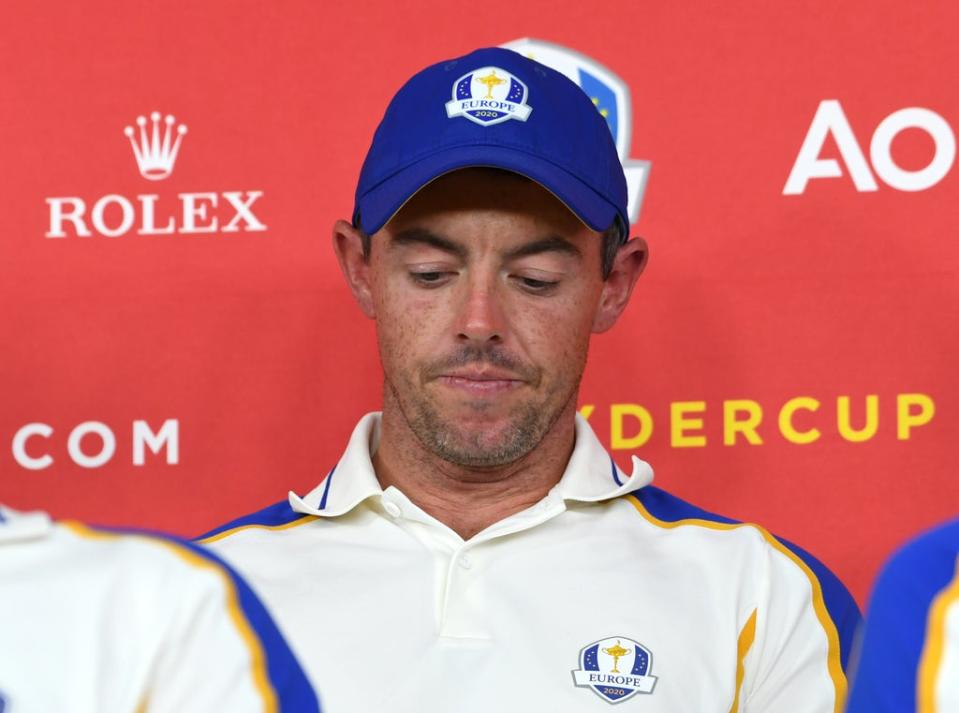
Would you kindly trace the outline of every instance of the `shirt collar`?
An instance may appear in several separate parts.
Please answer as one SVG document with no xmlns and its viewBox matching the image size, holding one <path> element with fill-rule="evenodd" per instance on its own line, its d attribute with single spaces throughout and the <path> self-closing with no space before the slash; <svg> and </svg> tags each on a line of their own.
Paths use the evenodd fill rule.
<svg viewBox="0 0 959 713">
<path fill-rule="evenodd" d="M 339 462 L 321 483 L 302 498 L 293 492 L 289 492 L 289 502 L 295 512 L 333 518 L 348 512 L 366 499 L 384 494 L 372 466 L 371 455 L 378 447 L 381 413 L 373 412 L 364 416 L 358 423 Z M 587 421 L 577 413 L 575 425 L 575 446 L 561 479 L 551 492 L 564 500 L 595 502 L 618 497 L 648 485 L 653 479 L 653 470 L 646 462 L 632 456 L 632 473 L 628 475 L 617 466 L 598 439 Z"/>
<path fill-rule="evenodd" d="M 637 490 L 651 483 L 653 479 L 653 471 L 649 464 L 635 456 L 631 458 L 632 473 L 628 475 L 617 466 L 586 420 L 577 413 L 575 425 L 575 446 L 563 475 L 553 491 L 565 500 L 596 502 L 614 498 Z"/>
<path fill-rule="evenodd" d="M 320 516 L 336 516 L 344 514 L 369 497 L 382 494 L 382 489 L 376 477 L 370 455 L 378 447 L 381 413 L 375 412 L 365 415 L 356 425 L 342 457 L 322 482 L 302 498 L 290 491 L 289 502 L 295 512 Z"/>
</svg>

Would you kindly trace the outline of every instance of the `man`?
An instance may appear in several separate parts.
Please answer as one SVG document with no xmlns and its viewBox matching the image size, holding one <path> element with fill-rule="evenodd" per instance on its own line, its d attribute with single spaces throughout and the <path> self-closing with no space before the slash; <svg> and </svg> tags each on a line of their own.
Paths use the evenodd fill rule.
<svg viewBox="0 0 959 713">
<path fill-rule="evenodd" d="M 319 707 L 311 686 L 269 616 L 247 585 L 216 557 L 193 544 L 156 535 L 95 529 L 73 522 L 54 522 L 43 512 L 19 513 L 0 505 L 0 713 L 48 713 L 56 710 L 77 713 L 209 713 L 216 711 L 259 713 L 317 713 Z"/>
<path fill-rule="evenodd" d="M 420 713 L 541 710 L 552 712 L 602 710 L 610 702 L 649 712 L 832 712 L 841 710 L 848 639 L 859 613 L 842 585 L 809 556 L 759 529 L 709 515 L 652 487 L 650 466 L 634 458 L 631 475 L 620 471 L 575 408 L 591 334 L 613 327 L 646 263 L 646 243 L 627 238 L 626 183 L 609 130 L 589 99 L 565 76 L 510 51 L 493 47 L 426 68 L 398 91 L 377 130 L 359 180 L 353 221 L 334 225 L 334 250 L 362 313 L 375 321 L 384 376 L 383 412 L 361 419 L 342 458 L 315 490 L 216 530 L 204 539 L 245 573 L 270 604 L 331 709 Z"/>
<path fill-rule="evenodd" d="M 905 545 L 892 557 L 879 576 L 869 603 L 859 661 L 849 699 L 847 713 L 959 713 L 959 519 L 955 519 L 923 534 Z"/>
</svg>

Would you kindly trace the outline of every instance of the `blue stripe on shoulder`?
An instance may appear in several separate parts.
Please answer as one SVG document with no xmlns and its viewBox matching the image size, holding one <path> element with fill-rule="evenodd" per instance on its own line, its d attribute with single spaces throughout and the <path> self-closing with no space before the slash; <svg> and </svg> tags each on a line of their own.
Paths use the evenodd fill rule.
<svg viewBox="0 0 959 713">
<path fill-rule="evenodd" d="M 851 713 L 871 713 L 875 711 L 917 711 L 916 691 L 917 671 L 925 642 L 928 614 L 934 598 L 954 580 L 959 553 L 959 518 L 916 537 L 900 549 L 890 558 L 877 579 L 868 605 L 860 656 L 850 693 L 847 710 Z"/>
<path fill-rule="evenodd" d="M 274 504 L 248 515 L 236 519 L 229 522 L 193 539 L 198 540 L 203 540 L 229 530 L 248 525 L 259 525 L 273 527 L 284 525 L 304 517 L 304 515 L 293 510 L 288 501 L 285 499 Z"/>
<path fill-rule="evenodd" d="M 695 518 L 726 524 L 742 524 L 738 521 L 703 510 L 653 485 L 648 485 L 631 494 L 643 504 L 649 512 L 657 518 L 669 522 L 675 522 L 679 520 Z"/>
<path fill-rule="evenodd" d="M 840 657 L 842 668 L 846 671 L 855 636 L 861 621 L 861 613 L 853 597 L 842 583 L 826 566 L 804 549 L 780 537 L 772 535 L 779 542 L 802 560 L 812 571 L 820 583 L 826 608 L 837 630 L 840 644 Z M 671 522 L 691 518 L 726 524 L 745 524 L 738 521 L 706 511 L 682 500 L 654 486 L 649 485 L 632 494 L 652 515 L 661 520 Z"/>
<path fill-rule="evenodd" d="M 239 605 L 246 620 L 261 643 L 266 661 L 267 673 L 277 695 L 278 713 L 318 713 L 320 709 L 317 697 L 303 670 L 265 607 L 244 579 L 224 561 L 209 550 L 195 543 L 164 533 L 153 531 L 95 526 L 90 529 L 113 534 L 141 536 L 161 541 L 178 548 L 186 550 L 208 561 L 222 571 L 231 581 L 236 591 Z"/>
<path fill-rule="evenodd" d="M 318 509 L 323 511 L 326 507 L 327 501 L 333 477 L 337 466 L 335 465 L 328 474 L 325 480 L 325 485 L 321 500 Z"/>
<path fill-rule="evenodd" d="M 621 487 L 623 484 L 618 474 L 618 470 L 615 462 L 611 455 L 610 458 L 611 474 L 616 484 Z"/>
</svg>

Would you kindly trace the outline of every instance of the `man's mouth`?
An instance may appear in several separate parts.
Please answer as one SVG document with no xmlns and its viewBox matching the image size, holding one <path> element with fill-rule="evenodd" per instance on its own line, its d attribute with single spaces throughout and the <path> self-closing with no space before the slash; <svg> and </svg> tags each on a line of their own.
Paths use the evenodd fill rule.
<svg viewBox="0 0 959 713">
<path fill-rule="evenodd" d="M 437 379 L 443 385 L 475 395 L 487 395 L 514 389 L 524 384 L 524 380 L 519 378 L 511 372 L 494 369 L 457 369 L 441 374 Z"/>
</svg>

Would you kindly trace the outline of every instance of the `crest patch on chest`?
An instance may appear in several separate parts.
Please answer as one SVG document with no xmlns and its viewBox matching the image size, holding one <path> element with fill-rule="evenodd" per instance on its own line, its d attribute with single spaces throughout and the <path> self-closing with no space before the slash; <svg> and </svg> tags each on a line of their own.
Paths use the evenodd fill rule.
<svg viewBox="0 0 959 713">
<path fill-rule="evenodd" d="M 639 693 L 651 694 L 658 678 L 652 675 L 652 653 L 645 647 L 633 639 L 623 636 L 612 636 L 592 643 L 584 647 L 579 654 L 579 668 L 572 671 L 575 686 L 590 689 L 608 703 L 618 703 L 626 700 Z"/>
</svg>

